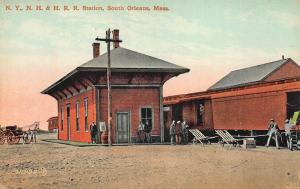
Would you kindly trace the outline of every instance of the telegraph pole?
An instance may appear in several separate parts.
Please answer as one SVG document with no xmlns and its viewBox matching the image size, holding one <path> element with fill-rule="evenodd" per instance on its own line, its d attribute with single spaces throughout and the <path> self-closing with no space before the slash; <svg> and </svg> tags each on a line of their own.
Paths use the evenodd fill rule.
<svg viewBox="0 0 300 189">
<path fill-rule="evenodd" d="M 105 41 L 107 44 L 107 53 L 108 57 L 107 68 L 107 87 L 108 105 L 108 121 L 107 119 L 108 127 L 108 143 L 110 147 L 112 145 L 111 134 L 111 122 L 112 118 L 111 101 L 112 100 L 111 93 L 111 85 L 110 81 L 111 75 L 111 65 L 110 48 L 110 43 L 113 42 L 122 42 L 122 40 L 116 39 L 112 39 L 110 38 L 110 34 L 111 32 L 109 28 L 106 32 L 106 38 L 98 38 L 98 37 L 94 40 L 101 41 Z"/>
</svg>

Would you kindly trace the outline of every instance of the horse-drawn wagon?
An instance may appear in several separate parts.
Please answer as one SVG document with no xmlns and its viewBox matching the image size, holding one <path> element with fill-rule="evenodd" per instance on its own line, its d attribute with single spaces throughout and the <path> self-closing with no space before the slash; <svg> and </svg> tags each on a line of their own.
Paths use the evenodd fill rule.
<svg viewBox="0 0 300 189">
<path fill-rule="evenodd" d="M 24 132 L 23 133 L 22 128 L 17 128 L 17 126 L 15 125 L 13 126 L 7 126 L 3 129 L 4 128 L 0 128 L 0 144 L 4 144 L 6 139 L 8 144 L 15 144 L 19 143 L 21 137 L 22 139 Z"/>
<path fill-rule="evenodd" d="M 4 144 L 5 142 L 6 140 L 8 144 L 18 144 L 21 138 L 23 139 L 23 143 L 30 143 L 32 142 L 33 134 L 37 132 L 38 129 L 39 131 L 39 122 L 37 121 L 33 122 L 35 123 L 26 126 L 20 127 L 22 128 L 15 126 L 17 125 L 2 127 L 2 129 L 0 125 L 0 145 Z M 28 129 L 27 131 L 23 131 L 23 129 Z"/>
</svg>

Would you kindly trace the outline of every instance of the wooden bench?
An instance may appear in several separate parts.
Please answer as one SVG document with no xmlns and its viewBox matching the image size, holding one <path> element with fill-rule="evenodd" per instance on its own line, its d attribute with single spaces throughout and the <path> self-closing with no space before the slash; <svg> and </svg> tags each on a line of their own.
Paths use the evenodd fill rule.
<svg viewBox="0 0 300 189">
<path fill-rule="evenodd" d="M 210 144 L 210 141 L 208 140 L 215 138 L 219 136 L 209 137 L 204 135 L 200 130 L 196 129 L 189 129 L 189 132 L 191 132 L 196 140 L 197 141 L 198 141 L 203 145 L 205 143 Z"/>
<path fill-rule="evenodd" d="M 239 142 L 243 140 L 244 139 L 236 139 L 226 130 L 215 130 L 216 133 L 221 137 L 221 141 L 220 141 L 223 146 L 224 146 L 225 143 L 233 146 L 237 146 L 241 147 L 240 146 Z"/>
</svg>

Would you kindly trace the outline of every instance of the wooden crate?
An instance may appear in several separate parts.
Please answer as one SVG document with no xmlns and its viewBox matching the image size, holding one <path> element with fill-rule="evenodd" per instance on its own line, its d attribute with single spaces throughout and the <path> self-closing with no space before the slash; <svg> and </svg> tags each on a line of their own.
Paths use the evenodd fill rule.
<svg viewBox="0 0 300 189">
<path fill-rule="evenodd" d="M 251 138 L 247 138 L 243 140 L 243 144 L 242 147 L 245 148 L 256 148 L 256 143 L 255 139 Z"/>
</svg>

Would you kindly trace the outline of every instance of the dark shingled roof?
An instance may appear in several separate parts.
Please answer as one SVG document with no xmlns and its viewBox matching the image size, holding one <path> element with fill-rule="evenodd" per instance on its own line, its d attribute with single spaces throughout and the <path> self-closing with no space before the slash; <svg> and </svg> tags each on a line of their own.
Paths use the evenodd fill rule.
<svg viewBox="0 0 300 189">
<path fill-rule="evenodd" d="M 189 72 L 189 68 L 182 67 L 172 63 L 153 57 L 121 47 L 111 50 L 111 71 L 114 72 L 158 72 L 173 73 L 177 75 L 184 73 Z M 107 53 L 93 59 L 81 65 L 53 84 L 46 89 L 40 93 L 47 94 L 51 90 L 69 78 L 73 76 L 79 72 L 88 71 L 106 71 L 107 67 Z"/>
<path fill-rule="evenodd" d="M 255 66 L 237 70 L 231 72 L 224 77 L 208 89 L 209 91 L 226 89 L 236 87 L 243 86 L 254 83 L 260 82 L 262 81 L 272 73 L 278 69 L 284 64 L 291 60 L 290 58 L 286 59 L 283 59 L 268 63 L 262 64 Z"/>
<path fill-rule="evenodd" d="M 125 48 L 119 47 L 120 48 L 113 49 L 111 52 L 111 68 L 114 69 L 140 69 L 149 71 L 149 69 L 155 71 L 156 69 L 159 71 L 173 71 L 181 73 L 189 71 L 189 69 L 176 65 L 160 59 L 136 52 Z M 87 68 L 91 68 L 106 69 L 107 65 L 107 53 L 104 54 L 91 60 L 80 66 L 78 67 L 83 69 Z"/>
</svg>

